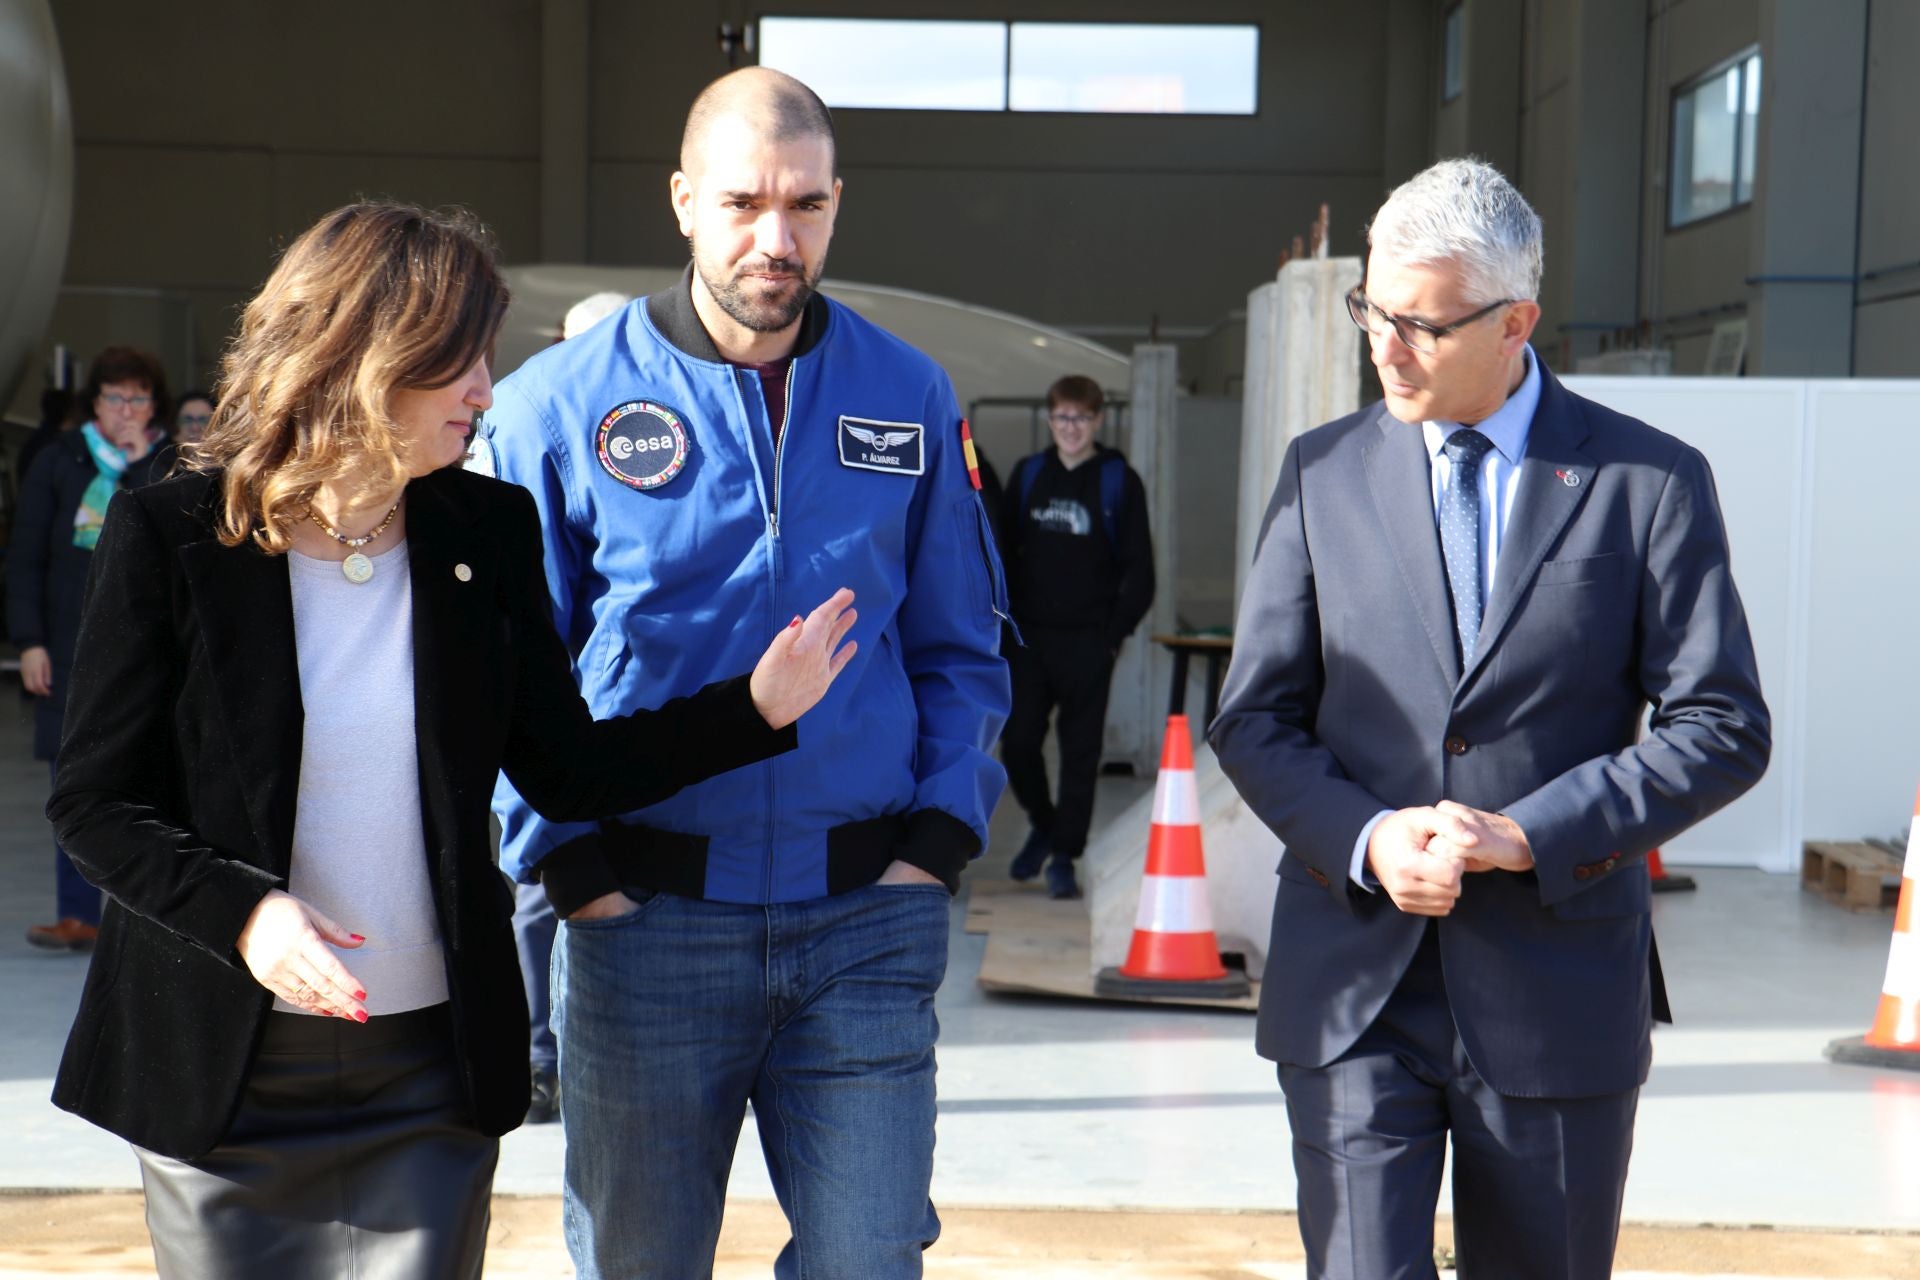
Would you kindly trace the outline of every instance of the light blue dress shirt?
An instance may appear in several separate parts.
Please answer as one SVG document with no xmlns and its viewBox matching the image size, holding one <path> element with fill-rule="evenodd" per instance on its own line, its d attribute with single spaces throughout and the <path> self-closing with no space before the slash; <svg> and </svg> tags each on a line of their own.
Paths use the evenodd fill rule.
<svg viewBox="0 0 1920 1280">
<path fill-rule="evenodd" d="M 1483 570 L 1480 577 L 1483 611 L 1493 586 L 1506 527 L 1517 496 L 1517 486 L 1532 421 L 1540 401 L 1541 381 L 1535 355 L 1529 346 L 1524 349 L 1526 372 L 1520 385 L 1493 415 L 1473 426 L 1494 444 L 1479 463 L 1479 512 Z M 1455 422 L 1429 420 L 1420 424 L 1430 461 L 1431 493 L 1437 528 L 1442 496 L 1454 480 L 1451 461 L 1442 450 L 1446 439 L 1466 426 Z M 1350 864 L 1350 879 L 1371 892 L 1378 886 L 1367 877 L 1365 862 L 1368 843 L 1375 826 L 1392 811 L 1384 809 L 1367 823 L 1358 836 Z"/>
</svg>

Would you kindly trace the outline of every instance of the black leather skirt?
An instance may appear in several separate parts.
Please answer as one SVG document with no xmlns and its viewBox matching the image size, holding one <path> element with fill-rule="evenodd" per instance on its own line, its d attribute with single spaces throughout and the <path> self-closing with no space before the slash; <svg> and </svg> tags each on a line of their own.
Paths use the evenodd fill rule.
<svg viewBox="0 0 1920 1280">
<path fill-rule="evenodd" d="M 148 1223 L 161 1280 L 464 1280 L 481 1276 L 498 1142 L 474 1129 L 457 1069 L 446 1005 L 354 1022 L 295 1014 L 269 1013 L 261 1048 L 227 1139 L 206 1157 L 188 1163 L 136 1148 L 142 1169 Z"/>
</svg>

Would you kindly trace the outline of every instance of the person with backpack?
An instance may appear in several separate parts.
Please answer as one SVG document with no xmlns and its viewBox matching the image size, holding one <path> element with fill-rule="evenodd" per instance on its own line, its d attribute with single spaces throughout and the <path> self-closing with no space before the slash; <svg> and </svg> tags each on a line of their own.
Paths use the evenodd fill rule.
<svg viewBox="0 0 1920 1280">
<path fill-rule="evenodd" d="M 1012 711 L 1002 736 L 1002 755 L 1011 788 L 1033 828 L 1009 869 L 1013 879 L 1026 882 L 1045 870 L 1050 897 L 1077 898 L 1080 892 L 1073 864 L 1084 848 L 1090 826 L 1111 675 L 1120 647 L 1147 613 L 1156 586 L 1144 485 L 1120 452 L 1097 443 L 1106 403 L 1097 382 L 1072 374 L 1056 381 L 1047 394 L 1048 423 L 1055 445 L 1020 461 L 1009 479 L 1001 528 L 1014 616 L 1026 644 L 1007 648 L 1013 688 Z M 1050 795 L 1042 745 L 1056 708 L 1058 715 L 1059 782 L 1057 799 Z"/>
</svg>

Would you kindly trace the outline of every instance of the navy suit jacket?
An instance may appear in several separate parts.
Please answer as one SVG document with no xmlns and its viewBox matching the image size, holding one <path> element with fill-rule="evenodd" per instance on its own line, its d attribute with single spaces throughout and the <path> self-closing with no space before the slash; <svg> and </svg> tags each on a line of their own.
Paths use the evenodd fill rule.
<svg viewBox="0 0 1920 1280">
<path fill-rule="evenodd" d="M 1374 406 L 1302 435 L 1289 446 L 1241 604 L 1232 663 L 1210 743 L 1243 798 L 1285 843 L 1259 1018 L 1258 1050 L 1279 1062 L 1318 1068 L 1341 1056 L 1378 1014 L 1408 965 L 1428 921 L 1352 884 L 1348 870 L 1357 835 L 1377 811 L 1453 801 L 1510 816 L 1528 835 L 1536 868 L 1468 874 L 1460 901 L 1436 927 L 1456 1025 L 1476 1070 L 1506 1096 L 1579 1097 L 1636 1088 L 1650 1065 L 1650 1019 L 1666 1003 L 1652 946 L 1646 854 L 1743 793 L 1765 772 L 1771 731 L 1710 470 L 1696 449 L 1566 390 L 1543 368 L 1541 393 L 1478 642 L 1462 669 L 1420 430 Z"/>
</svg>

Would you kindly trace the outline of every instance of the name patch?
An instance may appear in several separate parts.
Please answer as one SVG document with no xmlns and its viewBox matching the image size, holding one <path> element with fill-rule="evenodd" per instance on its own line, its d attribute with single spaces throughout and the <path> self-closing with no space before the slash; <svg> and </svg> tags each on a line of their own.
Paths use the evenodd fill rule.
<svg viewBox="0 0 1920 1280">
<path fill-rule="evenodd" d="M 644 491 L 658 488 L 675 478 L 683 470 L 689 453 L 689 438 L 682 416 L 669 407 L 647 400 L 633 400 L 617 406 L 602 417 L 597 429 L 596 452 L 601 465 L 615 479 L 632 488 Z"/>
<path fill-rule="evenodd" d="M 904 475 L 918 476 L 924 473 L 923 424 L 879 421 L 842 415 L 839 419 L 837 436 L 840 462 L 845 466 Z"/>
</svg>

